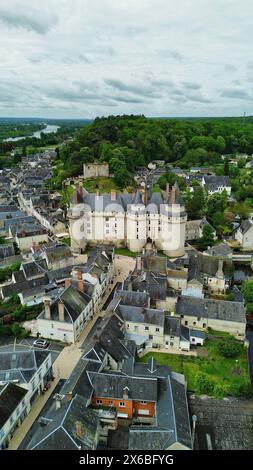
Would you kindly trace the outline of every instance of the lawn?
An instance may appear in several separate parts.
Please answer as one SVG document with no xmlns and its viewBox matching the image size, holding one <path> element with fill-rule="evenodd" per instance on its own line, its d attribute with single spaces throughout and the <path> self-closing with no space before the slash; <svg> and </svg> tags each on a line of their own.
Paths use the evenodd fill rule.
<svg viewBox="0 0 253 470">
<path fill-rule="evenodd" d="M 90 192 L 96 192 L 98 188 L 100 192 L 109 193 L 113 190 L 118 190 L 119 192 L 120 188 L 117 185 L 114 178 L 104 177 L 99 177 L 95 179 L 86 179 L 83 185 L 86 190 Z"/>
<path fill-rule="evenodd" d="M 151 352 L 146 354 L 144 357 L 138 359 L 138 361 L 145 362 L 151 357 L 155 358 L 159 364 L 167 365 L 174 371 L 184 374 L 186 378 L 188 391 L 195 392 L 195 377 L 197 372 L 201 372 L 207 374 L 208 378 L 212 380 L 216 384 L 220 384 L 227 385 L 232 395 L 238 395 L 240 390 L 240 394 L 244 394 L 243 390 L 249 388 L 249 375 L 247 355 L 247 350 L 242 344 L 240 352 L 236 358 L 228 359 L 221 356 L 217 347 L 219 340 L 206 340 L 206 346 L 208 354 L 207 357 L 191 356 Z"/>
<path fill-rule="evenodd" d="M 127 249 L 129 248 L 115 248 L 115 255 L 119 255 L 133 257 L 135 257 L 139 254 L 130 251 L 130 250 Z"/>
</svg>

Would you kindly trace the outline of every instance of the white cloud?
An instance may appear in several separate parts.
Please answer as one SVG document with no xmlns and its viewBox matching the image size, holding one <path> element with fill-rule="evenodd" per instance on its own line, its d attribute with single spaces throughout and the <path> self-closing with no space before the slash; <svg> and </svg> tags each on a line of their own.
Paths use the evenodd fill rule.
<svg viewBox="0 0 253 470">
<path fill-rule="evenodd" d="M 0 116 L 91 117 L 116 113 L 144 113 L 149 116 L 236 115 L 246 112 L 252 114 L 251 104 L 253 74 L 252 69 L 251 48 L 253 33 L 250 23 L 253 12 L 253 3 L 249 0 L 245 0 L 240 4 L 235 0 L 204 2 L 200 0 L 85 0 L 45 0 L 41 2 L 30 0 L 0 0 L 0 54 L 1 58 Z"/>
</svg>

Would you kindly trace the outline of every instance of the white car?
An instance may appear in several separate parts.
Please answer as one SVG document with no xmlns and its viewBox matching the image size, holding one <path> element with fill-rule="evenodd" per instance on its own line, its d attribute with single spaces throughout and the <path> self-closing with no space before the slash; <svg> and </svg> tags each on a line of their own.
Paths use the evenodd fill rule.
<svg viewBox="0 0 253 470">
<path fill-rule="evenodd" d="M 34 341 L 33 344 L 34 347 L 39 348 L 47 349 L 49 346 L 49 342 L 45 341 L 47 340 L 42 340 L 38 339 Z"/>
</svg>

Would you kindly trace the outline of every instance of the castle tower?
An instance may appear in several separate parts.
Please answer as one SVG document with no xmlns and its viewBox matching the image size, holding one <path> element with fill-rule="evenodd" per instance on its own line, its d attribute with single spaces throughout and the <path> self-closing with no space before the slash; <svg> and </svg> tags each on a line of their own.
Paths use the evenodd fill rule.
<svg viewBox="0 0 253 470">
<path fill-rule="evenodd" d="M 71 248 L 74 252 L 79 253 L 86 247 L 86 242 L 83 231 L 84 223 L 83 217 L 84 213 L 83 206 L 84 208 L 84 198 L 87 191 L 80 187 L 75 189 L 70 202 L 70 206 L 68 210 L 67 216 L 69 221 L 69 230 L 71 242 Z"/>
<path fill-rule="evenodd" d="M 168 196 L 168 201 L 161 209 L 161 248 L 167 255 L 172 257 L 183 256 L 185 252 L 184 243 L 185 245 L 185 227 L 187 219 L 187 214 L 186 214 L 183 200 L 177 183 L 176 182 Z"/>
<path fill-rule="evenodd" d="M 140 252 L 145 245 L 147 240 L 146 217 L 146 213 L 145 206 L 143 202 L 141 193 L 138 190 L 131 204 L 128 204 L 127 211 L 126 221 L 127 227 L 126 226 L 127 240 L 127 245 L 130 251 L 136 252 Z"/>
</svg>

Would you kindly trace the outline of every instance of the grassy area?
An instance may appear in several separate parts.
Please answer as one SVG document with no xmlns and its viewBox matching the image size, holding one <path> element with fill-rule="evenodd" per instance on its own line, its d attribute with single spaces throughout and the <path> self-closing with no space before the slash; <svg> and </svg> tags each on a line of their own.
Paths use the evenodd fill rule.
<svg viewBox="0 0 253 470">
<path fill-rule="evenodd" d="M 218 330 L 213 330 L 213 329 L 209 327 L 207 333 L 208 334 L 215 336 L 226 337 L 230 336 L 230 334 L 226 332 L 216 331 Z"/>
<path fill-rule="evenodd" d="M 115 255 L 119 255 L 132 257 L 136 257 L 137 255 L 137 253 L 132 252 L 126 248 L 115 248 Z"/>
<path fill-rule="evenodd" d="M 63 243 L 69 246 L 71 245 L 71 239 L 69 238 L 64 238 L 60 241 Z"/>
<path fill-rule="evenodd" d="M 109 193 L 113 190 L 118 190 L 119 192 L 120 188 L 117 185 L 114 178 L 104 177 L 99 177 L 95 179 L 87 179 L 84 183 L 84 187 L 87 191 L 92 192 L 96 192 L 98 188 L 100 192 Z"/>
<path fill-rule="evenodd" d="M 207 357 L 195 356 L 191 356 L 161 353 L 151 352 L 147 354 L 144 357 L 137 359 L 141 362 L 146 362 L 150 357 L 154 357 L 160 365 L 167 365 L 174 371 L 185 375 L 187 382 L 188 390 L 196 393 L 195 384 L 195 377 L 198 372 L 204 373 L 216 384 L 227 385 L 229 390 L 232 395 L 244 394 L 243 391 L 249 388 L 249 376 L 247 355 L 247 351 L 242 343 L 240 352 L 236 358 L 230 359 L 225 358 L 220 355 L 217 347 L 219 340 L 214 341 L 208 340 L 206 343 L 207 353 Z"/>
</svg>

